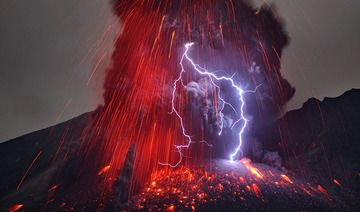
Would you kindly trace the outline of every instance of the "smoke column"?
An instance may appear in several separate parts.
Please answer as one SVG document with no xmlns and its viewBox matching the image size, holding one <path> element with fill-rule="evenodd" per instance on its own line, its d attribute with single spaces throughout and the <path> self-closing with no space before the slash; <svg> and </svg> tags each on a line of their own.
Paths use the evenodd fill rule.
<svg viewBox="0 0 360 212">
<path fill-rule="evenodd" d="M 192 56 L 202 67 L 209 68 L 227 76 L 233 76 L 234 80 L 245 86 L 244 90 L 255 88 L 258 84 L 262 84 L 257 93 L 245 96 L 246 104 L 245 112 L 250 119 L 251 128 L 255 131 L 271 121 L 281 112 L 283 105 L 294 95 L 294 89 L 280 74 L 282 48 L 289 42 L 281 24 L 269 8 L 254 9 L 247 1 L 219 0 L 181 0 L 177 1 L 165 0 L 149 0 L 145 1 L 115 1 L 113 7 L 122 24 L 112 58 L 112 65 L 108 68 L 105 82 L 104 105 L 99 111 L 95 124 L 89 126 L 90 132 L 81 149 L 84 156 L 83 170 L 90 167 L 95 171 L 86 174 L 96 174 L 102 167 L 108 167 L 104 183 L 108 189 L 121 170 L 128 150 L 131 144 L 135 144 L 135 152 L 134 173 L 131 184 L 131 191 L 137 191 L 151 175 L 156 175 L 159 169 L 172 169 L 158 164 L 162 161 L 174 164 L 180 159 L 174 150 L 174 145 L 186 144 L 177 118 L 171 114 L 171 104 L 172 84 L 179 72 L 179 64 L 184 44 L 190 42 L 197 43 L 196 48 L 192 49 Z M 194 135 L 194 139 L 200 141 L 205 140 L 211 142 L 216 140 L 211 132 L 204 124 L 203 115 L 194 112 L 191 108 L 196 98 L 184 89 L 180 89 L 177 93 L 175 105 L 184 118 L 189 134 Z M 194 163 L 200 164 L 213 157 L 217 157 L 216 144 L 212 149 L 203 143 L 198 143 L 183 151 L 183 159 L 181 164 L 185 166 Z M 209 86 L 203 94 L 211 103 L 219 100 L 216 94 L 218 88 Z M 192 82 L 200 82 L 201 78 L 193 73 L 187 73 L 182 84 L 187 85 Z M 236 95 L 223 84 L 224 94 L 230 97 Z M 217 121 L 209 115 L 208 124 Z M 206 107 L 209 112 L 212 107 Z"/>
</svg>

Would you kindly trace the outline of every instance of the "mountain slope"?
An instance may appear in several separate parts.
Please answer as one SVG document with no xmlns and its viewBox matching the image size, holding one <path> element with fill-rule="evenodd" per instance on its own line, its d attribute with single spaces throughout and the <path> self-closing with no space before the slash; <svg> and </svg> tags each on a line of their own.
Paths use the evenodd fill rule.
<svg viewBox="0 0 360 212">
<path fill-rule="evenodd" d="M 248 210 L 257 209 L 289 209 L 295 205 L 299 210 L 304 207 L 310 210 L 313 203 L 319 209 L 338 209 L 344 206 L 346 210 L 356 210 L 359 195 L 360 163 L 360 90 L 353 89 L 336 98 L 325 98 L 323 102 L 313 98 L 308 100 L 301 109 L 288 112 L 272 126 L 259 136 L 266 148 L 273 148 L 274 144 L 282 144 L 278 149 L 283 157 L 288 172 L 284 173 L 262 164 L 252 165 L 267 176 L 267 180 L 255 180 L 245 177 L 252 173 L 251 169 L 245 169 L 246 164 L 239 164 L 241 171 L 234 173 L 240 177 L 244 177 L 249 184 L 244 184 L 231 186 L 220 195 L 226 198 L 210 204 L 198 204 L 199 208 L 206 209 L 217 207 L 239 209 L 245 204 Z M 87 128 L 99 113 L 94 111 L 49 128 L 25 135 L 0 144 L 0 209 L 6 210 L 15 203 L 21 203 L 27 211 L 38 210 L 48 205 L 55 209 L 65 203 L 83 209 L 91 209 L 96 208 L 96 199 L 88 200 L 92 203 L 71 201 L 77 194 L 67 195 L 72 188 L 66 188 L 72 184 L 57 185 L 53 182 L 65 165 L 70 166 L 76 163 L 73 158 L 84 135 L 88 133 Z M 152 191 L 145 192 L 138 195 L 130 206 L 136 209 L 144 203 L 148 209 L 165 203 L 167 197 L 160 199 Z M 205 171 L 216 176 L 220 176 L 219 183 L 225 184 L 232 181 L 232 176 L 222 173 L 232 166 L 226 167 L 220 162 L 214 161 L 215 165 Z M 249 202 L 240 201 L 230 202 L 226 200 L 234 189 L 241 188 L 242 198 L 249 198 Z M 296 196 L 298 203 L 287 200 L 289 204 L 283 207 L 281 201 L 274 200 L 290 195 L 289 192 L 302 192 Z M 257 185 L 267 201 L 263 201 L 257 196 L 252 184 Z M 324 190 L 332 194 L 331 199 L 336 201 L 335 205 L 328 205 Z M 49 198 L 58 186 L 57 195 L 58 199 L 49 202 Z M 268 183 L 279 181 L 283 182 L 287 181 L 287 186 L 279 187 L 275 184 Z M 177 178 L 182 176 L 183 172 L 174 171 L 170 176 Z M 313 187 L 301 189 L 302 185 L 311 182 Z M 122 188 L 116 188 L 118 195 L 125 199 L 121 194 Z M 70 173 L 65 181 L 73 181 L 73 177 Z M 267 206 L 270 200 L 280 205 Z M 282 174 L 289 176 L 294 185 L 289 182 Z M 167 189 L 167 182 L 164 178 L 162 186 Z M 316 197 L 307 194 L 306 190 L 313 192 Z M 200 169 L 196 168 L 192 170 L 196 174 Z M 303 191 L 294 191 L 295 186 Z M 318 199 L 319 195 L 326 198 Z"/>
<path fill-rule="evenodd" d="M 41 130 L 16 138 L 0 144 L 0 196 L 1 208 L 7 205 L 20 200 L 28 202 L 45 202 L 47 191 L 54 176 L 59 170 L 63 164 L 62 161 L 74 154 L 77 147 L 80 143 L 82 135 L 86 126 L 93 118 L 96 112 L 87 113 L 63 123 Z"/>
<path fill-rule="evenodd" d="M 359 190 L 360 154 L 360 89 L 353 89 L 336 98 L 326 98 L 322 101 L 313 98 L 308 100 L 301 109 L 288 112 L 284 117 L 279 120 L 277 124 L 280 134 L 277 135 L 285 146 L 282 151 L 287 167 L 291 169 L 298 169 L 305 173 L 309 171 L 320 174 L 329 179 L 339 179 L 355 189 Z"/>
</svg>

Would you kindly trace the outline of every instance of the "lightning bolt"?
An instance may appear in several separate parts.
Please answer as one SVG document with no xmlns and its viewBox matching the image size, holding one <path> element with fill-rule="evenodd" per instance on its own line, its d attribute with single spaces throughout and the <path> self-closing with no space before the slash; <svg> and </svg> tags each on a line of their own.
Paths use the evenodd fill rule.
<svg viewBox="0 0 360 212">
<path fill-rule="evenodd" d="M 163 163 L 159 162 L 160 165 L 166 165 L 172 167 L 177 167 L 181 163 L 183 156 L 182 149 L 189 148 L 192 143 L 195 143 L 189 134 L 187 134 L 182 117 L 175 107 L 175 99 L 177 88 L 180 83 L 184 88 L 185 86 L 182 79 L 183 75 L 186 71 L 183 64 L 184 60 L 190 63 L 192 67 L 195 71 L 201 75 L 204 75 L 210 78 L 211 83 L 218 89 L 217 96 L 222 103 L 219 110 L 220 118 L 220 130 L 218 134 L 219 136 L 222 133 L 224 124 L 224 116 L 222 112 L 225 106 L 228 105 L 235 113 L 240 114 L 240 119 L 235 122 L 232 126 L 231 129 L 238 123 L 243 119 L 243 124 L 238 134 L 238 143 L 234 151 L 230 154 L 229 159 L 233 162 L 235 157 L 241 151 L 241 147 L 243 139 L 243 134 L 248 124 L 249 120 L 245 117 L 244 110 L 245 102 L 244 98 L 244 94 L 250 92 L 255 93 L 260 85 L 255 88 L 255 90 L 245 91 L 239 86 L 235 83 L 232 77 L 218 76 L 202 67 L 194 62 L 188 54 L 190 49 L 194 44 L 193 42 L 185 44 L 185 50 L 181 58 L 180 63 L 181 70 L 179 74 L 177 79 L 173 83 L 173 87 L 171 103 L 172 109 L 171 113 L 175 113 L 179 120 L 183 136 L 186 138 L 187 143 L 182 145 L 175 145 L 176 152 L 180 153 L 179 154 L 179 160 L 174 164 L 167 163 Z M 229 103 L 222 98 L 220 94 L 220 87 L 214 81 L 226 81 L 230 82 L 231 86 L 236 90 L 239 96 L 240 103 L 240 113 Z M 200 142 L 204 142 L 209 145 L 205 140 Z"/>
</svg>

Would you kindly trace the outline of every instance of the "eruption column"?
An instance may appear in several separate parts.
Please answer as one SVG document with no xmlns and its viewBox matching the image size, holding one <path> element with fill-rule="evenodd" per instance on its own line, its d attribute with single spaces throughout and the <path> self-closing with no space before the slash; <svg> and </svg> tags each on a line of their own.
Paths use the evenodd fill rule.
<svg viewBox="0 0 360 212">
<path fill-rule="evenodd" d="M 229 105 L 235 112 L 235 113 L 240 114 L 240 119 L 234 123 L 231 129 L 236 124 L 241 120 L 243 120 L 243 124 L 238 134 L 239 139 L 236 147 L 230 155 L 229 158 L 231 161 L 235 161 L 235 156 L 241 151 L 241 147 L 243 138 L 243 134 L 247 126 L 249 120 L 245 117 L 244 110 L 245 102 L 244 98 L 244 94 L 250 92 L 254 93 L 260 85 L 255 88 L 255 90 L 245 91 L 239 86 L 235 83 L 232 77 L 218 76 L 204 68 L 194 62 L 188 54 L 190 47 L 194 45 L 193 42 L 185 44 L 185 50 L 181 58 L 180 63 L 181 71 L 177 79 L 173 82 L 172 101 L 172 112 L 175 113 L 179 120 L 183 135 L 187 138 L 187 143 L 182 145 L 175 145 L 176 150 L 179 154 L 179 158 L 178 162 L 174 164 L 166 163 L 158 163 L 162 165 L 167 165 L 171 167 L 177 167 L 181 162 L 183 157 L 182 152 L 182 148 L 189 148 L 192 143 L 194 143 L 189 134 L 188 135 L 184 126 L 184 122 L 182 117 L 176 109 L 175 106 L 175 96 L 179 82 L 180 82 L 182 86 L 185 86 L 183 82 L 182 77 L 185 72 L 183 61 L 186 60 L 190 63 L 193 69 L 199 74 L 207 76 L 215 87 L 219 89 L 218 97 L 223 103 L 220 110 L 220 118 L 221 118 L 219 135 L 221 135 L 223 128 L 223 118 L 222 111 L 225 105 Z M 231 86 L 235 89 L 239 97 L 241 104 L 239 109 L 240 113 L 229 103 L 224 100 L 220 95 L 220 86 L 215 83 L 215 81 L 226 81 L 230 82 Z"/>
</svg>

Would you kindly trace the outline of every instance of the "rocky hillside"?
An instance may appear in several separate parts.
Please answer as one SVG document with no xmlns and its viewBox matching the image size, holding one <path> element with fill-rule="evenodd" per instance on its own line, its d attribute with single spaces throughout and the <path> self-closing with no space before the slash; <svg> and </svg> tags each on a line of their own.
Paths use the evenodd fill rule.
<svg viewBox="0 0 360 212">
<path fill-rule="evenodd" d="M 303 104 L 302 108 L 288 112 L 271 127 L 261 136 L 264 143 L 270 145 L 276 143 L 288 169 L 296 171 L 307 176 L 310 172 L 328 179 L 339 179 L 350 187 L 359 190 L 360 180 L 360 89 L 352 89 L 335 98 L 326 98 L 322 101 L 312 98 Z"/>
</svg>

